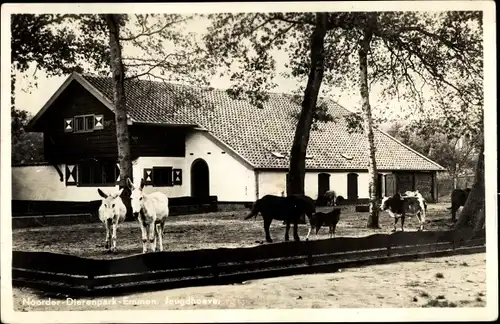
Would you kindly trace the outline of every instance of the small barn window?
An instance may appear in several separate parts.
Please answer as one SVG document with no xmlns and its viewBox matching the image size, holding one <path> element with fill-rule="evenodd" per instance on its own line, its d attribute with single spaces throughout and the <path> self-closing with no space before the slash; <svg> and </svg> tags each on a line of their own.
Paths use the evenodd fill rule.
<svg viewBox="0 0 500 324">
<path fill-rule="evenodd" d="M 79 163 L 78 168 L 78 186 L 96 186 L 111 185 L 115 185 L 117 177 L 120 173 L 117 170 L 115 161 L 94 161 L 90 162 L 85 162 Z"/>
<path fill-rule="evenodd" d="M 153 186 L 158 187 L 173 186 L 172 167 L 153 167 L 153 180 L 152 182 Z"/>
<path fill-rule="evenodd" d="M 94 116 L 87 116 L 83 119 L 85 119 L 85 130 L 89 131 L 94 129 Z"/>
<path fill-rule="evenodd" d="M 85 130 L 84 125 L 85 127 L 84 121 L 84 117 L 82 116 L 76 116 L 74 119 L 74 131 L 77 132 L 82 132 Z"/>
<path fill-rule="evenodd" d="M 95 115 L 91 114 L 93 115 L 85 115 L 75 116 L 74 119 L 74 132 L 90 132 L 94 131 L 95 123 Z"/>
</svg>

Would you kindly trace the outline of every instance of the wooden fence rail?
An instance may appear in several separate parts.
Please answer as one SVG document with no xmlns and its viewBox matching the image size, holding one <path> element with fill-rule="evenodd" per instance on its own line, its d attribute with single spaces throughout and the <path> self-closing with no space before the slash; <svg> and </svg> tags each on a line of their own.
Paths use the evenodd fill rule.
<svg viewBox="0 0 500 324">
<path fill-rule="evenodd" d="M 324 240 L 278 243 L 247 248 L 225 248 L 140 254 L 127 257 L 108 260 L 99 260 L 46 252 L 13 251 L 13 282 L 17 285 L 34 287 L 38 289 L 56 291 L 71 295 L 100 295 L 145 289 L 158 289 L 224 283 L 245 278 L 256 278 L 322 271 L 331 271 L 337 268 L 364 264 L 389 262 L 422 256 L 444 255 L 452 253 L 466 253 L 485 250 L 485 232 L 483 231 L 473 236 L 471 230 L 457 231 L 417 232 L 398 232 L 390 235 L 380 234 L 357 238 L 336 238 Z"/>
</svg>

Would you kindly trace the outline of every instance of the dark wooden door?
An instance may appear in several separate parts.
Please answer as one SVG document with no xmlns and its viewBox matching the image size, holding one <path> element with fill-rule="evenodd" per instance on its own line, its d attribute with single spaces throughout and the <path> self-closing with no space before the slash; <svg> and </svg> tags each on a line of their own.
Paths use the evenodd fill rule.
<svg viewBox="0 0 500 324">
<path fill-rule="evenodd" d="M 358 198 L 358 174 L 354 173 L 349 173 L 347 177 L 348 182 L 347 199 L 350 201 L 356 201 Z"/>
<path fill-rule="evenodd" d="M 326 192 L 330 190 L 330 174 L 325 173 L 322 173 L 318 174 L 318 204 L 321 206 L 326 205 L 325 194 Z"/>
<path fill-rule="evenodd" d="M 209 185 L 209 171 L 207 163 L 201 159 L 193 162 L 191 169 L 191 196 L 201 203 L 205 200 L 207 200 L 210 194 Z"/>
<path fill-rule="evenodd" d="M 396 192 L 396 182 L 395 175 L 393 174 L 388 174 L 385 176 L 386 182 L 385 195 L 388 196 L 393 196 Z"/>
</svg>

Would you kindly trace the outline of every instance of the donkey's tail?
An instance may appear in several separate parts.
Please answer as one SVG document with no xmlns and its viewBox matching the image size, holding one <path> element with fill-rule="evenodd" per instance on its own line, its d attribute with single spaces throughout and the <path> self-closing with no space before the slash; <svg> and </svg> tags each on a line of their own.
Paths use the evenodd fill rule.
<svg viewBox="0 0 500 324">
<path fill-rule="evenodd" d="M 255 217 L 256 218 L 259 212 L 258 205 L 258 201 L 256 201 L 253 205 L 251 212 L 243 219 L 246 220 L 247 220 L 253 217 Z"/>
</svg>

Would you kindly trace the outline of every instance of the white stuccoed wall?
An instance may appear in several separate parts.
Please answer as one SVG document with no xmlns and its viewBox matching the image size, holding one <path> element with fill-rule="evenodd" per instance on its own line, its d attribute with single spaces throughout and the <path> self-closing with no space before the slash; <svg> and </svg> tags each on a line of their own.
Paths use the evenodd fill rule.
<svg viewBox="0 0 500 324">
<path fill-rule="evenodd" d="M 59 175 L 53 166 L 22 166 L 22 167 L 12 167 L 12 200 L 38 200 L 61 201 L 89 201 L 101 199 L 97 191 L 97 187 L 88 187 L 66 186 L 65 181 L 61 182 Z M 116 187 L 102 187 L 101 189 L 106 192 L 111 192 L 119 189 L 117 185 Z M 59 165 L 60 171 L 61 169 L 64 175 L 65 165 Z"/>
<path fill-rule="evenodd" d="M 225 202 L 250 202 L 255 200 L 255 176 L 254 172 L 250 167 L 246 165 L 224 146 L 211 139 L 204 131 L 197 131 L 187 135 L 186 140 L 186 158 L 174 157 L 139 157 L 133 167 L 134 177 L 138 182 L 143 176 L 143 170 L 146 168 L 151 168 L 155 166 L 170 166 L 174 168 L 182 169 L 182 185 L 176 185 L 172 187 L 155 187 L 148 185 L 145 189 L 146 193 L 157 191 L 163 192 L 170 197 L 191 196 L 191 167 L 194 161 L 198 159 L 202 159 L 207 163 L 209 171 L 209 181 L 210 195 L 214 195 L 218 196 L 218 201 Z"/>
<path fill-rule="evenodd" d="M 318 175 L 321 173 L 326 173 L 330 174 L 330 189 L 336 191 L 338 195 L 341 195 L 347 199 L 347 176 L 348 172 L 336 172 L 332 173 L 326 172 L 306 172 L 305 179 L 305 194 L 314 199 L 317 199 L 318 191 Z M 286 192 L 286 172 L 280 171 L 258 171 L 259 195 L 259 199 L 268 194 L 280 196 L 282 191 Z M 358 173 L 358 198 L 368 198 L 368 173 Z"/>
<path fill-rule="evenodd" d="M 185 167 L 183 170 L 183 185 L 187 186 L 187 195 L 191 196 L 191 177 L 190 173 L 192 163 L 197 159 L 202 158 L 208 165 L 209 171 L 210 191 L 210 195 L 218 195 L 218 201 L 225 202 L 250 202 L 255 201 L 256 194 L 255 181 L 255 174 L 252 168 L 248 166 L 239 158 L 224 146 L 211 139 L 205 132 L 200 131 L 189 134 L 186 139 L 186 150 Z"/>
</svg>

